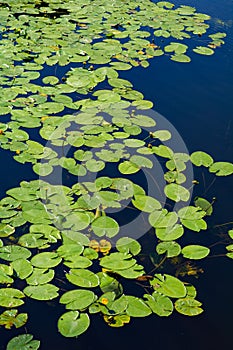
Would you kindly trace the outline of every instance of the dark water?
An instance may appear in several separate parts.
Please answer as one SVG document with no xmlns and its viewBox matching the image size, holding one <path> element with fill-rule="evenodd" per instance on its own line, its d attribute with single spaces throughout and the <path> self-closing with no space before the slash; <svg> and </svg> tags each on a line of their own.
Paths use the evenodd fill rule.
<svg viewBox="0 0 233 350">
<path fill-rule="evenodd" d="M 232 21 L 233 17 L 233 4 L 231 0 L 216 1 L 175 0 L 175 4 L 184 4 L 194 6 L 201 12 L 208 13 L 213 17 L 212 24 L 215 30 L 227 32 L 226 44 L 222 47 L 212 56 L 191 55 L 192 60 L 191 64 L 182 64 L 170 61 L 168 57 L 156 58 L 150 62 L 150 67 L 146 69 L 135 68 L 124 75 L 134 84 L 134 88 L 142 92 L 145 98 L 154 102 L 155 109 L 169 120 L 176 128 L 184 140 L 189 151 L 204 150 L 214 156 L 215 160 L 232 161 L 233 151 L 233 100 L 232 96 L 233 86 L 233 49 L 232 45 L 233 31 Z M 87 333 L 76 339 L 66 339 L 57 334 L 56 327 L 56 319 L 60 316 L 61 311 L 43 303 L 30 302 L 26 304 L 25 311 L 29 313 L 30 320 L 26 329 L 42 342 L 41 350 L 55 349 L 60 350 L 95 350 L 120 349 L 150 350 L 159 349 L 190 350 L 195 349 L 202 350 L 233 349 L 232 338 L 233 288 L 232 260 L 225 258 L 213 259 L 207 259 L 204 265 L 205 273 L 197 280 L 192 281 L 197 288 L 198 294 L 197 299 L 203 302 L 205 311 L 202 315 L 192 318 L 184 317 L 175 313 L 167 319 L 151 316 L 144 319 L 133 319 L 130 325 L 120 329 L 113 329 L 107 326 L 99 316 L 93 315 L 91 326 Z M 210 222 L 211 226 L 218 225 L 232 220 L 233 206 L 233 191 L 232 180 L 228 178 L 218 178 L 205 195 L 210 199 L 215 195 L 218 199 L 215 206 L 214 218 Z M 7 189 L 18 185 L 21 180 L 35 178 L 30 166 L 22 165 L 14 161 L 11 155 L 0 150 L 1 168 L 0 176 L 2 197 Z M 5 349 L 6 341 L 13 336 L 12 332 L 3 332 L 3 337 L 0 341 L 1 349 Z M 202 195 L 212 180 L 205 175 L 205 186 L 200 186 L 196 193 Z M 226 22 L 225 27 L 218 27 L 217 17 Z M 207 242 L 214 230 L 210 230 L 205 233 Z M 195 175 L 201 180 L 203 175 L 199 172 Z M 220 232 L 225 232 L 223 227 Z"/>
</svg>

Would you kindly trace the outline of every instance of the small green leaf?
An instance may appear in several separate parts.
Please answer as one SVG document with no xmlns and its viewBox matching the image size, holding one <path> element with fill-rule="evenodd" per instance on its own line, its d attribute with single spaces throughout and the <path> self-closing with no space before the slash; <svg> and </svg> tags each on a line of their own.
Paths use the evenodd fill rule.
<svg viewBox="0 0 233 350">
<path fill-rule="evenodd" d="M 209 255 L 210 249 L 206 247 L 198 245 L 188 245 L 182 249 L 182 253 L 185 258 L 193 259 L 195 260 L 202 259 Z"/>
<path fill-rule="evenodd" d="M 191 316 L 195 316 L 201 314 L 203 311 L 202 307 L 201 309 L 202 303 L 192 298 L 187 298 L 189 297 L 181 299 L 176 300 L 175 305 L 175 309 L 180 313 L 184 315 Z"/>
<path fill-rule="evenodd" d="M 25 288 L 24 289 L 24 293 L 29 297 L 33 299 L 40 300 L 51 300 L 57 297 L 58 295 L 59 288 L 51 284 L 45 284 L 41 285 L 33 286 L 28 286 Z"/>
<path fill-rule="evenodd" d="M 196 151 L 191 154 L 190 159 L 193 164 L 197 166 L 203 166 L 207 167 L 211 166 L 212 163 L 213 165 L 213 158 L 208 154 L 204 152 L 200 151 Z"/>
<path fill-rule="evenodd" d="M 150 308 L 142 299 L 132 296 L 126 296 L 126 297 L 128 304 L 126 311 L 127 315 L 131 316 L 132 317 L 144 317 L 150 315 L 152 312 Z"/>
<path fill-rule="evenodd" d="M 133 174 L 139 171 L 140 169 L 140 167 L 132 162 L 130 161 L 125 161 L 121 163 L 120 164 L 118 167 L 119 171 L 121 172 L 119 173 L 126 174 Z"/>
<path fill-rule="evenodd" d="M 156 291 L 166 296 L 173 298 L 180 298 L 185 296 L 186 294 L 186 289 L 183 283 L 177 278 L 167 274 L 154 274 L 154 279 L 150 281 L 150 283 Z"/>
<path fill-rule="evenodd" d="M 33 340 L 33 335 L 29 334 L 23 334 L 13 338 L 8 342 L 6 350 L 35 350 L 39 349 L 40 345 L 40 341 L 36 340 Z"/>
<path fill-rule="evenodd" d="M 77 311 L 70 311 L 65 313 L 59 318 L 58 323 L 58 329 L 61 334 L 66 337 L 76 337 L 80 335 L 85 332 L 88 328 L 90 324 L 89 316 L 85 313 L 81 313 L 81 314 Z"/>
<path fill-rule="evenodd" d="M 102 216 L 100 217 L 99 217 L 92 222 L 91 226 L 94 232 L 98 237 L 107 236 L 107 237 L 111 238 L 118 234 L 119 230 L 119 226 L 116 220 L 113 219 L 107 216 Z"/>
<path fill-rule="evenodd" d="M 210 166 L 209 170 L 211 173 L 215 173 L 218 176 L 228 176 L 233 174 L 233 164 L 228 162 L 215 162 Z"/>
</svg>

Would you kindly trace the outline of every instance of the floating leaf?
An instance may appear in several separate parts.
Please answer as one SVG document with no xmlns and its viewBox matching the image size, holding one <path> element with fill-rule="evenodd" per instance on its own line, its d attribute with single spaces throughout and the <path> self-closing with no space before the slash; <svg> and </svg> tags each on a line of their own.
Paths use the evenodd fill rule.
<svg viewBox="0 0 233 350">
<path fill-rule="evenodd" d="M 182 54 L 175 54 L 177 55 L 172 55 L 171 58 L 171 60 L 178 62 L 184 63 L 188 63 L 192 60 L 191 59 L 189 56 Z"/>
<path fill-rule="evenodd" d="M 210 250 L 209 248 L 203 246 L 197 245 L 188 245 L 182 249 L 182 253 L 185 258 L 187 258 L 196 260 L 205 258 L 209 254 Z"/>
<path fill-rule="evenodd" d="M 176 202 L 183 201 L 188 201 L 190 197 L 190 193 L 189 192 L 186 188 L 182 186 L 177 184 L 172 183 L 165 186 L 164 191 L 167 197 L 172 200 Z"/>
<path fill-rule="evenodd" d="M 70 274 L 66 274 L 66 278 L 67 278 L 69 282 L 78 286 L 86 288 L 91 288 L 95 287 L 99 285 L 99 279 L 97 275 L 90 271 L 85 269 L 71 269 L 69 273 Z"/>
<path fill-rule="evenodd" d="M 116 243 L 116 247 L 119 252 L 126 253 L 126 254 L 131 253 L 132 255 L 136 255 L 140 253 L 141 249 L 141 245 L 135 240 L 131 238 L 127 237 L 121 237 Z"/>
<path fill-rule="evenodd" d="M 80 335 L 85 332 L 88 328 L 90 324 L 89 316 L 85 313 L 78 314 L 80 313 L 77 311 L 70 311 L 65 313 L 59 318 L 58 323 L 58 329 L 61 334 L 66 337 L 76 337 Z"/>
<path fill-rule="evenodd" d="M 33 269 L 32 265 L 31 264 L 28 260 L 22 259 L 17 259 L 12 262 L 12 264 L 11 264 L 16 273 L 18 278 L 22 279 L 22 280 L 26 278 L 32 273 Z"/>
<path fill-rule="evenodd" d="M 40 341 L 36 340 L 33 340 L 33 335 L 29 334 L 22 334 L 13 338 L 8 342 L 6 350 L 35 350 L 39 349 L 40 345 Z"/>
<path fill-rule="evenodd" d="M 144 317 L 150 315 L 152 312 L 150 308 L 142 299 L 132 296 L 126 296 L 126 297 L 128 304 L 126 311 L 127 315 L 134 317 Z"/>
<path fill-rule="evenodd" d="M 26 259 L 30 257 L 31 256 L 31 252 L 27 249 L 23 247 L 11 245 L 7 245 L 9 246 L 4 246 L 0 248 L 0 258 L 4 260 L 11 261 L 13 261 L 19 259 Z"/>
<path fill-rule="evenodd" d="M 131 267 L 136 264 L 136 260 L 131 258 L 131 255 L 129 254 L 117 252 L 116 253 L 112 253 L 109 255 L 101 259 L 100 265 L 106 268 L 114 271 L 118 270 L 122 270 L 127 269 Z"/>
<path fill-rule="evenodd" d="M 166 256 L 169 258 L 174 257 L 179 255 L 181 251 L 181 248 L 179 244 L 173 241 L 169 241 L 167 242 L 163 242 L 159 243 L 156 247 L 156 250 L 158 254 L 162 254 L 166 253 Z"/>
<path fill-rule="evenodd" d="M 91 226 L 95 234 L 99 237 L 105 236 L 105 235 L 110 238 L 116 236 L 119 231 L 119 226 L 117 222 L 113 219 L 109 217 L 105 216 L 100 216 L 102 217 L 99 217 L 92 222 Z"/>
<path fill-rule="evenodd" d="M 80 290 L 72 290 L 65 293 L 64 293 L 60 299 L 60 303 L 66 305 L 66 309 L 71 310 L 84 310 L 96 300 L 95 294 L 91 291 L 87 290 L 83 290 L 79 289 Z"/>
<path fill-rule="evenodd" d="M 194 200 L 195 207 L 196 206 L 200 208 L 204 211 L 205 211 L 206 215 L 211 215 L 213 212 L 213 207 L 211 203 L 204 198 L 199 197 L 195 197 Z"/>
<path fill-rule="evenodd" d="M 54 285 L 50 284 L 45 284 L 41 285 L 33 286 L 28 286 L 25 288 L 24 289 L 24 293 L 29 297 L 33 299 L 40 300 L 51 300 L 57 297 L 59 288 Z"/>
<path fill-rule="evenodd" d="M 152 295 L 146 294 L 144 296 L 147 300 L 146 302 L 154 313 L 162 317 L 171 315 L 173 311 L 173 304 L 171 300 L 167 297 L 163 295 L 156 292 L 152 292 L 154 293 Z"/>
<path fill-rule="evenodd" d="M 11 235 L 15 232 L 15 228 L 7 224 L 0 223 L 0 237 L 5 238 L 3 237 L 7 237 Z"/>
<path fill-rule="evenodd" d="M 10 310 L 7 310 L 3 312 L 0 316 L 0 325 L 4 326 L 7 329 L 11 329 L 14 325 L 16 328 L 20 328 L 21 327 L 27 322 L 28 316 L 26 313 L 22 313 L 18 314 L 18 310 L 14 309 Z"/>
<path fill-rule="evenodd" d="M 161 209 L 161 205 L 159 201 L 152 197 L 144 195 L 135 195 L 133 200 L 132 201 L 133 205 L 138 209 L 145 212 L 151 213 L 152 211 Z"/>
<path fill-rule="evenodd" d="M 118 168 L 120 172 L 120 173 L 125 174 L 133 174 L 139 171 L 140 170 L 139 166 L 130 161 L 125 161 L 121 163 L 120 164 Z"/>
<path fill-rule="evenodd" d="M 57 266 L 61 261 L 62 260 L 61 257 L 59 257 L 57 253 L 51 252 L 42 252 L 44 253 L 40 253 L 32 257 L 31 262 L 33 266 L 40 268 L 51 268 Z"/>
<path fill-rule="evenodd" d="M 207 47 L 202 46 L 198 46 L 192 50 L 195 51 L 193 52 L 203 55 L 210 55 L 214 54 L 214 51 L 211 49 Z"/>
<path fill-rule="evenodd" d="M 201 314 L 203 311 L 202 307 L 201 309 L 202 303 L 192 298 L 184 298 L 182 299 L 178 299 L 175 303 L 175 309 L 180 313 L 184 315 L 191 316 L 195 316 Z"/>
<path fill-rule="evenodd" d="M 211 156 L 204 152 L 200 151 L 196 151 L 191 154 L 190 159 L 194 165 L 198 166 L 202 166 L 209 167 L 213 162 L 213 158 Z"/>
<path fill-rule="evenodd" d="M 25 297 L 25 296 L 20 290 L 12 288 L 1 288 L 0 291 L 0 306 L 8 308 L 16 307 L 21 305 L 25 302 L 21 299 Z"/>
<path fill-rule="evenodd" d="M 170 241 L 175 240 L 179 238 L 183 235 L 184 231 L 183 226 L 178 224 L 177 224 L 173 226 L 169 226 L 165 228 L 156 228 L 156 235 L 160 240 L 165 241 Z"/>
<path fill-rule="evenodd" d="M 180 298 L 185 296 L 186 294 L 186 289 L 183 283 L 177 278 L 167 274 L 154 274 L 154 279 L 150 281 L 151 284 L 156 291 L 166 296 L 173 298 Z"/>
<path fill-rule="evenodd" d="M 215 162 L 210 166 L 209 170 L 211 173 L 215 173 L 218 176 L 225 176 L 232 175 L 233 173 L 233 164 L 228 162 Z"/>
</svg>

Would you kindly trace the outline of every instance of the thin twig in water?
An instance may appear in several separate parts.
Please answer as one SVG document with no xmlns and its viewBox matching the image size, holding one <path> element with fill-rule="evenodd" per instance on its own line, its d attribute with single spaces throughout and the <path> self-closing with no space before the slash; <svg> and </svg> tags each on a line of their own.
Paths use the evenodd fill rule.
<svg viewBox="0 0 233 350">
<path fill-rule="evenodd" d="M 161 266 L 165 261 L 167 259 L 167 255 L 165 255 L 158 265 L 149 272 L 149 274 L 150 274 L 155 271 L 160 267 L 161 267 Z"/>
</svg>

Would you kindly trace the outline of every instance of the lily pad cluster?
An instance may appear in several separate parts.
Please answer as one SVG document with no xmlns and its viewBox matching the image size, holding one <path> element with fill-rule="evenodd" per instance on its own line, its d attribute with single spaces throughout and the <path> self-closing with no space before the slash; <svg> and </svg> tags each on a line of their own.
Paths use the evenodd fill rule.
<svg viewBox="0 0 233 350">
<path fill-rule="evenodd" d="M 57 302 L 63 306 L 63 313 L 57 321 L 58 330 L 64 337 L 76 337 L 88 330 L 91 315 L 99 313 L 110 327 L 120 327 L 129 323 L 132 317 L 144 317 L 152 314 L 167 317 L 175 310 L 183 315 L 194 316 L 203 312 L 202 305 L 196 298 L 196 289 L 185 276 L 194 276 L 200 270 L 192 264 L 208 256 L 212 250 L 194 239 L 196 233 L 207 229 L 207 217 L 213 213 L 213 203 L 202 197 L 195 198 L 190 205 L 192 189 L 187 184 L 186 169 L 191 166 L 204 167 L 217 176 L 227 176 L 233 174 L 233 164 L 216 161 L 205 152 L 197 151 L 189 155 L 170 148 L 169 141 L 174 136 L 167 130 L 159 130 L 149 111 L 154 105 L 145 99 L 142 93 L 134 89 L 131 81 L 121 78 L 121 72 L 136 67 L 148 68 L 150 59 L 160 56 L 169 56 L 173 62 L 191 62 L 192 52 L 209 56 L 224 43 L 225 32 L 207 33 L 210 17 L 189 6 L 175 7 L 171 2 L 104 0 L 90 1 L 32 1 L 2 0 L 0 4 L 1 27 L 0 80 L 1 84 L 0 103 L 0 148 L 13 153 L 14 159 L 22 164 L 30 163 L 34 172 L 46 180 L 22 181 L 19 187 L 10 189 L 0 203 L 0 325 L 6 329 L 20 328 L 27 322 L 28 314 L 20 311 L 20 307 L 29 299 Z M 154 236 L 155 250 L 146 255 L 150 262 L 142 260 L 143 248 L 133 237 L 122 235 L 120 216 L 110 215 L 113 208 L 132 210 L 138 214 L 142 213 Z M 156 184 L 156 160 L 160 162 L 164 172 L 164 185 L 159 189 L 167 203 L 160 198 L 148 194 L 146 189 L 128 178 L 132 175 L 147 170 Z M 7 349 L 38 349 L 41 343 L 29 334 L 21 334 L 8 342 Z M 62 168 L 79 179 L 70 185 L 53 185 L 45 178 L 58 168 Z M 97 176 L 96 181 L 83 181 L 83 177 L 106 170 L 108 164 L 116 166 L 119 176 Z M 142 287 L 140 296 L 127 295 L 125 286 L 128 282 Z M 225 256 L 232 258 L 232 232 L 229 231 Z M 200 46 L 189 48 L 185 39 L 199 36 Z M 189 233 L 194 235 L 189 245 L 183 241 Z M 179 266 L 174 268 L 176 260 Z"/>
<path fill-rule="evenodd" d="M 78 205 L 83 203 L 83 198 L 89 188 L 91 193 L 95 189 L 96 200 L 101 204 L 101 189 L 107 195 L 106 185 L 111 189 L 119 188 L 118 196 L 124 199 L 132 196 L 132 203 L 137 209 L 139 202 L 145 211 L 153 213 L 154 208 L 159 209 L 158 201 L 143 194 L 143 189 L 126 179 L 99 178 L 93 183 L 75 184 L 72 189 L 64 186 L 53 186 L 41 181 L 22 182 L 21 187 L 9 190 L 8 196 L 1 201 L 1 234 L 2 244 L 0 248 L 1 270 L 0 278 L 1 284 L 7 286 L 0 289 L 0 306 L 7 309 L 0 316 L 0 323 L 7 328 L 23 326 L 27 319 L 27 314 L 19 313 L 17 307 L 25 303 L 26 297 L 43 301 L 59 298 L 59 302 L 65 307 L 66 311 L 58 320 L 58 331 L 66 337 L 75 337 L 86 331 L 90 323 L 89 314 L 101 313 L 105 321 L 112 327 L 119 327 L 129 322 L 131 317 L 143 317 L 154 313 L 160 316 L 169 316 L 173 311 L 174 306 L 178 312 L 187 315 L 195 315 L 202 312 L 201 303 L 195 300 L 194 286 L 190 295 L 191 286 L 170 275 L 164 274 L 155 274 L 150 276 L 151 294 L 145 294 L 141 298 L 124 294 L 124 279 L 135 280 L 142 278 L 145 274 L 145 269 L 140 260 L 141 245 L 131 237 L 122 237 L 116 241 L 116 251 L 111 251 L 111 238 L 117 235 L 120 230 L 117 221 L 103 214 L 100 216 L 93 213 L 96 208 L 96 204 L 87 211 Z M 184 247 L 181 254 L 192 259 L 200 259 L 208 255 L 208 248 L 193 245 Z M 66 292 L 60 290 L 59 281 L 62 277 L 68 287 Z M 15 288 L 14 284 L 17 279 L 21 280 L 24 286 L 22 290 Z M 95 261 L 99 264 L 98 272 L 93 272 L 91 267 Z M 23 233 L 17 230 L 18 226 L 23 226 L 29 232 Z M 164 220 L 159 226 L 167 227 Z M 103 237 L 98 244 L 97 237 Z M 61 264 L 63 269 L 57 269 Z M 58 221 L 54 219 L 59 215 Z M 79 198 L 74 201 L 74 196 Z M 169 242 L 166 237 L 164 242 Z M 104 201 L 106 207 L 106 195 Z"/>
</svg>

